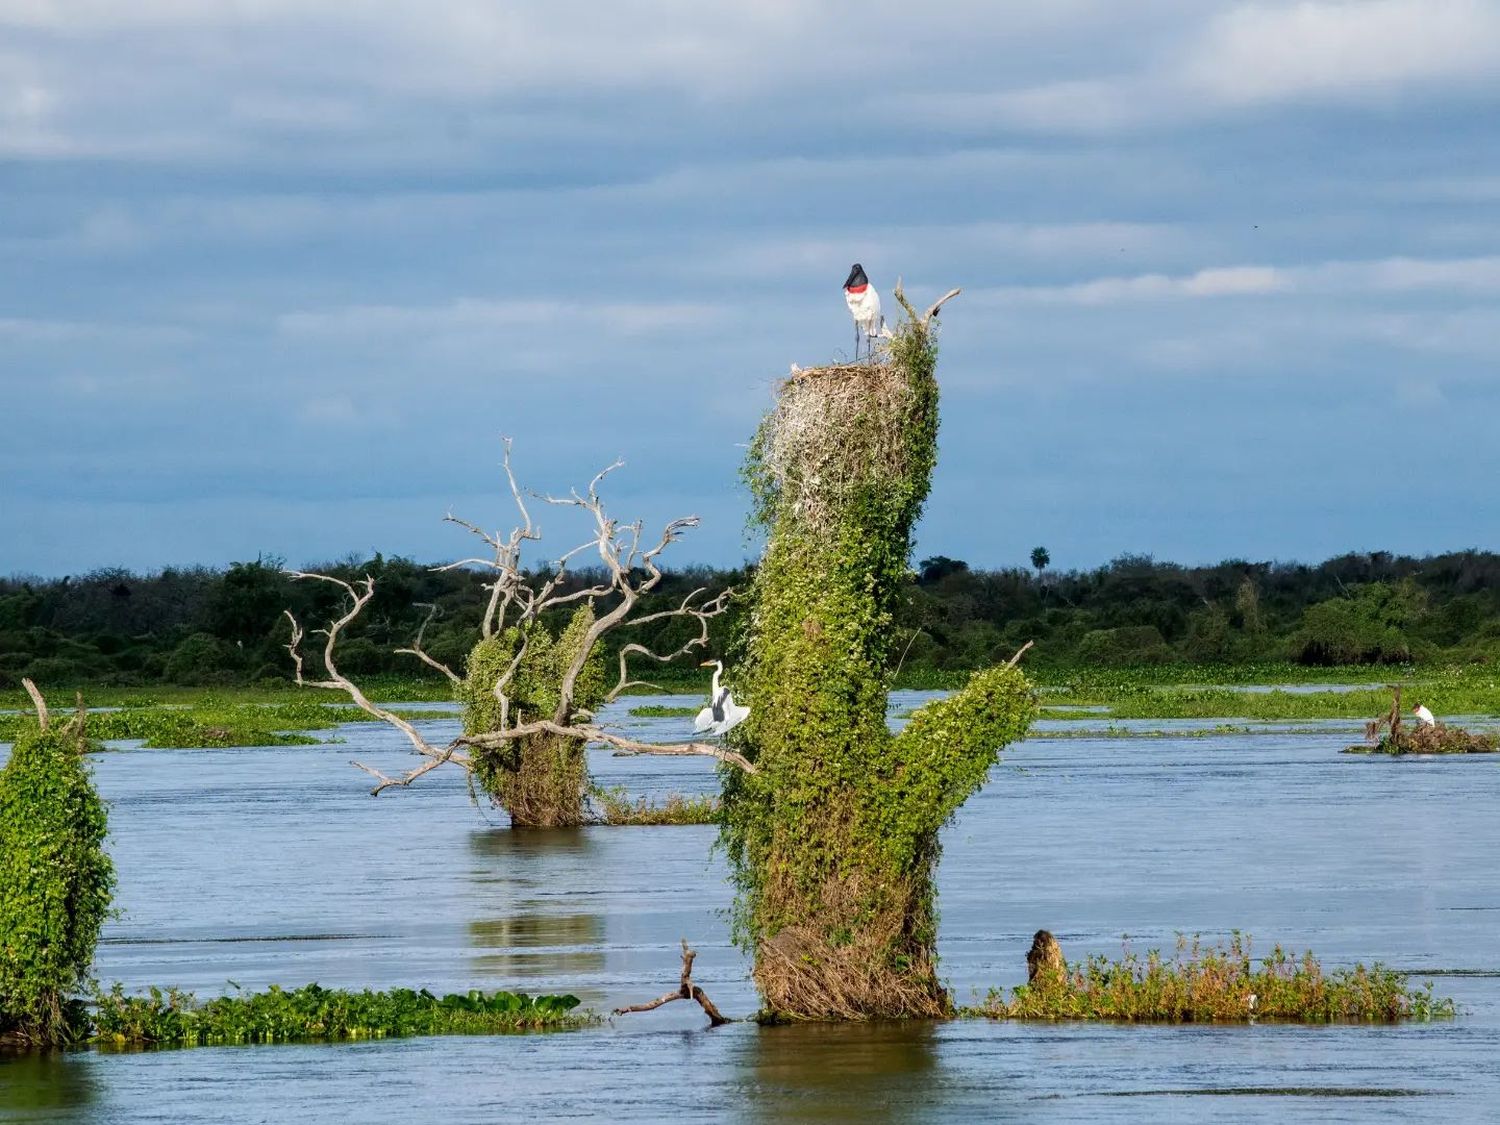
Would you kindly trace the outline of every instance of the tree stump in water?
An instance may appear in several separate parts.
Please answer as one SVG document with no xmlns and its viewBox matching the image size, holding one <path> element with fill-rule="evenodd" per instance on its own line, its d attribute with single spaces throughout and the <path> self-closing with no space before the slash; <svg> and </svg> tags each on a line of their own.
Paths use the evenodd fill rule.
<svg viewBox="0 0 1500 1125">
<path fill-rule="evenodd" d="M 1034 984 L 1039 976 L 1060 977 L 1066 973 L 1066 964 L 1059 944 L 1049 931 L 1039 929 L 1034 936 L 1032 944 L 1026 956 L 1028 971 L 1028 982 Z"/>
<path fill-rule="evenodd" d="M 769 1018 L 844 1020 L 947 1016 L 953 1004 L 936 971 L 933 877 L 942 825 L 986 777 L 1002 746 L 1024 736 L 1035 713 L 1035 696 L 1018 667 L 1002 665 L 976 674 L 965 689 L 920 710 L 899 736 L 886 726 L 887 691 L 898 648 L 891 621 L 906 587 L 912 528 L 928 492 L 936 450 L 938 393 L 931 323 L 907 307 L 909 318 L 874 362 L 801 372 L 786 384 L 752 444 L 746 472 L 769 543 L 759 566 L 737 673 L 754 709 L 738 735 L 757 770 L 726 779 L 724 840 L 739 884 L 742 937 L 755 953 L 755 976 Z"/>
</svg>

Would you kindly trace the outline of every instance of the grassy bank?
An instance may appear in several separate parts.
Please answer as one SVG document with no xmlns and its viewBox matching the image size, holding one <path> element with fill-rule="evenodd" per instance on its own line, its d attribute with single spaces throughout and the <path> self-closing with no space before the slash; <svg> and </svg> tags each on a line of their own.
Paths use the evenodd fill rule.
<svg viewBox="0 0 1500 1125">
<path fill-rule="evenodd" d="M 1425 989 L 1409 989 L 1406 975 L 1377 965 L 1367 968 L 1363 965 L 1326 974 L 1310 952 L 1299 957 L 1278 946 L 1257 965 L 1251 956 L 1249 939 L 1236 934 L 1226 945 L 1205 946 L 1179 937 L 1175 956 L 1166 959 L 1154 949 L 1143 957 L 1128 950 L 1116 961 L 1099 956 L 1060 968 L 1043 968 L 1031 984 L 1019 986 L 1008 996 L 993 990 L 983 1004 L 964 1013 L 998 1019 L 1192 1023 L 1264 1020 L 1305 1023 L 1421 1021 L 1455 1016 L 1454 1002 L 1433 996 L 1430 984 Z"/>
<path fill-rule="evenodd" d="M 92 1039 L 101 1046 L 118 1048 L 173 1047 L 350 1040 L 439 1035 L 488 1035 L 582 1027 L 597 1022 L 596 1017 L 576 1013 L 578 998 L 570 995 L 533 997 L 510 992 L 451 994 L 439 998 L 425 990 L 400 989 L 387 992 L 331 990 L 312 984 L 291 991 L 278 988 L 200 1001 L 191 993 L 153 989 L 147 997 L 126 996 L 118 983 L 110 992 L 96 995 Z"/>
</svg>

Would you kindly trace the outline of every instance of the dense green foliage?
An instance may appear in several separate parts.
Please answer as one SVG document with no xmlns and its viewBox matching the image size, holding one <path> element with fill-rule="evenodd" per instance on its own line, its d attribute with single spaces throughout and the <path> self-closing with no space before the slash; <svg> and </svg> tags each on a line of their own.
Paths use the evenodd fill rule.
<svg viewBox="0 0 1500 1125">
<path fill-rule="evenodd" d="M 118 983 L 110 992 L 95 995 L 94 1038 L 100 1045 L 116 1047 L 178 1047 L 372 1039 L 409 1036 L 454 1035 L 483 1035 L 579 1027 L 594 1021 L 589 1016 L 574 1014 L 580 1000 L 572 995 L 529 996 L 511 992 L 451 994 L 439 998 L 426 990 L 399 989 L 388 992 L 329 990 L 314 984 L 288 991 L 274 986 L 264 992 L 235 995 L 200 1001 L 191 993 L 153 988 L 148 996 L 126 996 Z"/>
<path fill-rule="evenodd" d="M 1470 551 L 1417 559 L 1380 553 L 1344 555 L 1315 566 L 1228 561 L 1212 566 L 1186 567 L 1128 555 L 1092 571 L 975 570 L 962 561 L 937 555 L 897 580 L 892 629 L 905 651 L 902 680 L 916 685 L 957 682 L 963 674 L 1005 658 L 1028 639 L 1037 641 L 1027 663 L 1032 669 L 1173 662 L 1200 664 L 1297 660 L 1312 665 L 1381 661 L 1500 663 L 1500 554 Z M 68 579 L 0 578 L 0 688 L 17 686 L 23 674 L 53 689 L 84 684 L 246 684 L 283 682 L 290 673 L 282 608 L 311 624 L 335 613 L 340 592 L 324 583 L 294 583 L 271 560 L 237 564 L 226 571 L 170 570 L 145 576 L 112 569 Z M 394 651 L 410 642 L 426 611 L 415 603 L 435 603 L 441 611 L 426 635 L 429 652 L 459 671 L 476 642 L 485 597 L 477 576 L 461 570 L 437 573 L 407 560 L 378 557 L 315 568 L 348 578 L 374 574 L 378 593 L 368 612 L 351 628 L 340 666 L 361 678 L 400 676 L 433 679 L 429 669 Z M 664 608 L 697 586 L 746 588 L 752 576 L 743 570 L 670 572 L 643 604 L 648 612 Z M 663 619 L 631 636 L 661 652 L 685 641 L 683 622 Z M 744 606 L 714 622 L 714 644 L 721 645 L 735 630 Z M 652 673 L 670 686 L 685 681 L 688 671 L 667 666 Z M 605 635 L 606 659 L 617 638 Z M 581 571 L 573 583 L 593 581 Z"/>
<path fill-rule="evenodd" d="M 0 778 L 0 1037 L 38 1045 L 67 1043 L 76 1033 L 80 1015 L 73 997 L 88 973 L 101 927 L 110 907 L 114 870 L 103 847 L 106 831 L 106 809 L 91 783 L 83 757 L 86 742 L 78 719 L 42 730 L 33 722 L 20 731 Z"/>
<path fill-rule="evenodd" d="M 1456 1008 L 1451 1000 L 1433 998 L 1431 986 L 1418 990 L 1409 989 L 1405 974 L 1375 964 L 1325 974 L 1311 952 L 1299 958 L 1278 946 L 1256 968 L 1248 940 L 1236 933 L 1226 946 L 1203 947 L 1198 940 L 1179 939 L 1175 958 L 1165 960 L 1157 949 L 1143 957 L 1129 951 L 1114 962 L 1099 955 L 1064 969 L 1044 967 L 1030 984 L 1017 987 L 1009 999 L 994 990 L 983 1005 L 966 1013 L 1004 1019 L 1196 1023 L 1201 1022 L 1244 1022 L 1256 1019 L 1311 1023 L 1348 1022 L 1391 1022 L 1453 1017 Z"/>
<path fill-rule="evenodd" d="M 750 621 L 731 683 L 754 708 L 737 739 L 757 772 L 726 774 L 723 836 L 739 888 L 739 934 L 755 954 L 755 974 L 769 1017 L 861 1019 L 947 1013 L 951 1002 L 936 976 L 933 872 L 938 854 L 938 830 L 985 776 L 1003 745 L 1023 735 L 1036 706 L 1022 673 L 1007 666 L 980 672 L 956 695 L 920 711 L 899 737 L 886 729 L 886 698 L 898 650 L 893 622 L 905 591 L 912 527 L 927 494 L 936 451 L 937 407 L 933 341 L 921 327 L 909 324 L 896 334 L 888 361 L 807 374 L 787 386 L 751 445 L 746 475 L 771 540 L 753 581 Z"/>
<path fill-rule="evenodd" d="M 512 728 L 553 717 L 560 703 L 562 683 L 580 654 L 596 616 L 589 606 L 580 606 L 557 636 L 542 622 L 531 623 L 523 634 L 516 626 L 476 644 L 466 663 L 467 673 L 456 694 L 464 706 L 464 731 L 471 736 L 500 730 L 506 720 Z M 520 737 L 492 747 L 473 747 L 474 776 L 483 791 L 520 826 L 555 827 L 579 825 L 587 819 L 584 800 L 588 785 L 585 745 L 581 740 L 544 732 Z M 607 689 L 602 655 L 596 645 L 573 684 L 572 712 L 591 712 L 602 704 Z M 515 668 L 506 684 L 508 715 L 493 690 L 515 663 Z M 525 648 L 516 662 L 524 638 Z"/>
</svg>

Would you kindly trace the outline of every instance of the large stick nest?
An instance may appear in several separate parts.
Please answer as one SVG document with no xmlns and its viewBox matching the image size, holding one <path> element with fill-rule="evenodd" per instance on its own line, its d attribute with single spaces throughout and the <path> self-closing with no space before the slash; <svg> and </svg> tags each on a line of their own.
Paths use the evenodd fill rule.
<svg viewBox="0 0 1500 1125">
<path fill-rule="evenodd" d="M 908 414 L 912 391 L 906 372 L 885 353 L 872 362 L 834 365 L 802 370 L 783 383 L 776 406 L 765 419 L 757 443 L 763 471 L 776 488 L 779 502 L 791 504 L 800 522 L 815 527 L 831 526 L 853 492 L 865 486 L 902 479 L 909 469 L 909 448 L 902 423 Z"/>
</svg>

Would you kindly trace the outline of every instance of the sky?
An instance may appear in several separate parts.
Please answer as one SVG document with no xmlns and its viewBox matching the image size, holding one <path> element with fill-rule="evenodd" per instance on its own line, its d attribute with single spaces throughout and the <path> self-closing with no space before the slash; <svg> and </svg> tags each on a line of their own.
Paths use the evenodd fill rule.
<svg viewBox="0 0 1500 1125">
<path fill-rule="evenodd" d="M 1345 551 L 1500 547 L 1500 0 L 1076 0 L 901 3 L 411 0 L 0 0 L 0 573 L 75 574 L 106 566 L 220 565 L 268 554 L 299 564 L 377 551 L 437 561 L 470 553 L 448 511 L 498 530 L 514 516 L 499 465 L 504 434 L 524 486 L 562 492 L 621 457 L 604 495 L 621 521 L 703 518 L 668 557 L 677 563 L 737 563 L 753 553 L 737 469 L 750 435 L 788 370 L 846 356 L 854 334 L 839 287 L 857 259 L 886 298 L 899 275 L 915 301 L 963 287 L 943 313 L 941 455 L 917 550 L 989 567 L 1023 565 L 1037 544 L 1062 568 L 1095 566 L 1126 552 L 1191 563 L 1237 558 L 1315 561 Z M 572 531 L 546 512 L 544 547 L 560 553 Z"/>
</svg>

